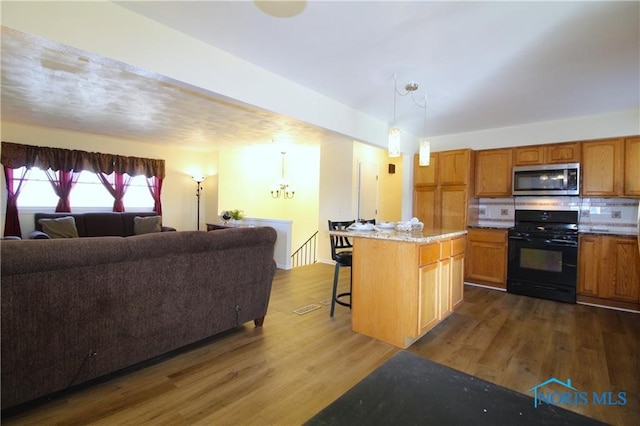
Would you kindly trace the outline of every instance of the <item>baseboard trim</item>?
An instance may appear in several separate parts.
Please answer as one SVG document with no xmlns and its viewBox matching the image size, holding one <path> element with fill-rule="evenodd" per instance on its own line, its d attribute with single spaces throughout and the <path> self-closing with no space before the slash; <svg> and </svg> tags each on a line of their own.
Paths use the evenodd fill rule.
<svg viewBox="0 0 640 426">
<path fill-rule="evenodd" d="M 465 280 L 464 284 L 488 289 L 493 290 L 499 291 L 506 292 L 506 289 L 497 287 L 469 282 L 466 282 Z"/>
<path fill-rule="evenodd" d="M 595 307 L 608 309 L 620 311 L 633 313 L 640 314 L 640 311 L 636 310 L 618 307 L 592 303 L 587 302 L 577 301 L 576 304 L 578 304 Z"/>
</svg>

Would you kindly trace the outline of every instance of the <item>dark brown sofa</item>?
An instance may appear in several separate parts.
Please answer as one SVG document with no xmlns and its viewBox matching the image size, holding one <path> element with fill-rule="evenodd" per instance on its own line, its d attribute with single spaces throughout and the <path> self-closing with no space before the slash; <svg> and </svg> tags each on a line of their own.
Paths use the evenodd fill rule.
<svg viewBox="0 0 640 426">
<path fill-rule="evenodd" d="M 35 231 L 29 235 L 29 239 L 45 239 L 49 238 L 43 231 L 39 219 L 52 219 L 70 216 L 74 217 L 79 236 L 80 237 L 120 236 L 125 237 L 134 235 L 134 220 L 135 216 L 144 217 L 156 216 L 156 212 L 91 212 L 89 213 L 37 213 L 34 215 L 35 227 Z M 174 227 L 162 226 L 161 230 L 164 232 L 169 231 L 176 231 Z"/>
<path fill-rule="evenodd" d="M 248 321 L 261 325 L 267 310 L 275 267 L 273 258 L 276 231 L 269 227 L 229 229 L 225 232 L 205 232 L 191 231 L 144 234 L 127 238 L 117 237 L 8 241 L 1 243 L 1 405 L 4 410 L 122 369 L 239 326 Z"/>
</svg>

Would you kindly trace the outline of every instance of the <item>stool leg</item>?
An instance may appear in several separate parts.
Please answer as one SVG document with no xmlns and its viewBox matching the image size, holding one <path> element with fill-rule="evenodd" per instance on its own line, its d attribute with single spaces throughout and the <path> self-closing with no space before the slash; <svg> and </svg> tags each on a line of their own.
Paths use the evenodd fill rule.
<svg viewBox="0 0 640 426">
<path fill-rule="evenodd" d="M 337 294 L 338 279 L 339 273 L 339 269 L 340 267 L 338 263 L 336 263 L 334 273 L 333 289 L 332 296 L 331 305 L 330 316 L 332 317 L 334 316 L 334 312 Z"/>
</svg>

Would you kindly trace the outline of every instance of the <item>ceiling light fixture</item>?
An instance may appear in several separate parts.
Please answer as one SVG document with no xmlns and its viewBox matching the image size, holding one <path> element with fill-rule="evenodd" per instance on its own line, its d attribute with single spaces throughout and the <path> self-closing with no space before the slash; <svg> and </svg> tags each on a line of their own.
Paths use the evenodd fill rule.
<svg viewBox="0 0 640 426">
<path fill-rule="evenodd" d="M 292 199 L 295 194 L 295 190 L 293 187 L 289 186 L 285 179 L 285 159 L 286 151 L 281 151 L 282 157 L 281 179 L 279 183 L 271 190 L 271 195 L 273 199 L 278 198 L 282 195 L 284 199 Z"/>
<path fill-rule="evenodd" d="M 413 102 L 419 107 L 425 109 L 424 128 L 424 135 L 426 138 L 426 95 L 424 98 L 424 104 L 417 101 L 414 96 L 419 87 L 418 83 L 412 82 L 405 85 L 404 92 L 400 92 L 397 87 L 397 77 L 394 73 L 394 98 L 393 121 L 388 133 L 388 157 L 400 157 L 400 134 L 401 132 L 396 123 L 397 95 L 404 96 L 410 95 Z M 420 165 L 429 165 L 430 143 L 424 140 L 420 144 Z M 426 152 L 426 159 L 425 161 L 423 152 Z M 426 161 L 426 164 L 422 163 Z"/>
<path fill-rule="evenodd" d="M 419 166 L 429 166 L 430 162 L 430 142 L 426 140 L 426 129 L 427 115 L 427 111 L 426 107 L 427 101 L 426 94 L 424 100 L 424 110 L 423 133 L 423 137 L 420 142 L 419 147 Z"/>
</svg>

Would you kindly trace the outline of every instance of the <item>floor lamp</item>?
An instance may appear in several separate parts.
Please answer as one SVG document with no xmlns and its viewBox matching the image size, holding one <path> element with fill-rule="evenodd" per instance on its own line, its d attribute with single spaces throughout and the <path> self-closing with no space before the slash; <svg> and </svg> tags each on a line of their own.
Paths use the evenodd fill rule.
<svg viewBox="0 0 640 426">
<path fill-rule="evenodd" d="M 203 189 L 201 184 L 205 180 L 205 176 L 195 176 L 191 178 L 194 180 L 192 181 L 196 182 L 196 186 L 197 208 L 197 229 L 199 232 L 200 226 L 200 200 L 202 189 Z"/>
</svg>

